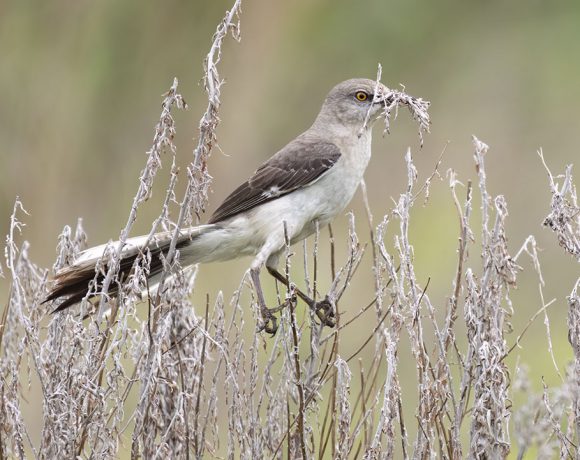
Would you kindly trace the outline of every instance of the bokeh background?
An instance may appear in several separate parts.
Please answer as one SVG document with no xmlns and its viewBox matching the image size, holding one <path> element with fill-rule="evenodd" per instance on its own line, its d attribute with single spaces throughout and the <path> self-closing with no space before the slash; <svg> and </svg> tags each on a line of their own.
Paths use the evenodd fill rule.
<svg viewBox="0 0 580 460">
<path fill-rule="evenodd" d="M 311 123 L 329 87 L 344 79 L 358 76 L 374 78 L 379 61 L 383 65 L 383 82 L 393 88 L 402 82 L 410 94 L 431 100 L 432 131 L 420 150 L 415 124 L 404 110 L 391 126 L 392 134 L 382 137 L 376 128 L 372 163 L 366 177 L 371 209 L 377 219 L 387 212 L 405 185 L 404 152 L 411 146 L 421 179 L 429 176 L 442 150 L 446 148 L 441 171 L 454 168 L 463 182 L 475 179 L 470 136 L 474 134 L 491 146 L 487 159 L 489 192 L 506 196 L 509 208 L 508 233 L 510 247 L 514 253 L 530 233 L 537 237 L 545 281 L 544 300 L 558 299 L 549 311 L 556 359 L 562 369 L 572 356 L 566 337 L 566 298 L 580 272 L 578 265 L 558 247 L 554 235 L 540 225 L 550 206 L 546 174 L 536 152 L 541 147 L 554 173 L 580 158 L 580 2 L 574 1 L 547 2 L 538 0 L 480 1 L 359 0 L 297 0 L 290 2 L 245 0 L 241 18 L 242 42 L 226 39 L 220 71 L 224 81 L 217 147 L 208 165 L 214 177 L 209 212 L 258 165 Z M 31 243 L 30 256 L 42 266 L 50 267 L 55 256 L 57 237 L 65 224 L 73 224 L 82 216 L 91 245 L 117 238 L 127 216 L 160 111 L 161 97 L 176 76 L 190 110 L 176 113 L 178 158 L 183 167 L 192 157 L 198 121 L 207 103 L 201 84 L 202 63 L 216 25 L 232 0 L 190 1 L 54 1 L 2 0 L 0 4 L 0 234 L 6 235 L 14 199 L 19 195 L 28 212 L 22 237 Z M 415 207 L 412 233 L 419 279 L 431 278 L 428 295 L 443 309 L 456 265 L 457 219 L 446 180 L 434 182 L 428 207 Z M 532 326 L 510 363 L 527 363 L 533 385 L 540 389 L 542 375 L 550 386 L 560 383 L 549 356 L 544 325 L 540 319 Z M 201 269 L 196 295 L 202 305 L 206 292 L 232 294 L 247 267 L 248 259 Z M 513 340 L 541 304 L 536 276 L 525 258 L 518 291 L 514 291 Z M 158 215 L 168 172 L 166 164 L 155 195 L 141 210 L 134 234 L 147 233 L 153 219 Z M 370 272 L 361 271 L 360 282 L 349 298 L 367 297 L 365 289 L 373 290 Z M 363 240 L 368 232 L 361 198 L 359 194 L 352 203 Z M 414 367 L 401 360 L 402 384 L 414 382 Z M 346 220 L 343 216 L 335 225 L 336 235 L 346 235 Z M 480 263 L 475 246 L 471 255 L 471 266 Z M 364 334 L 373 324 L 358 324 Z M 6 298 L 6 283 L 1 283 L 2 298 Z"/>
</svg>

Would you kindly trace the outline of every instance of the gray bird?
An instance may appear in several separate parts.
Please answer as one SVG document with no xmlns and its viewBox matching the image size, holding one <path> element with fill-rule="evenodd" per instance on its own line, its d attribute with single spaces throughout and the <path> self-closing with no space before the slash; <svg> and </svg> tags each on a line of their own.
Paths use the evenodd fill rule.
<svg viewBox="0 0 580 460">
<path fill-rule="evenodd" d="M 259 272 L 265 266 L 274 277 L 283 282 L 287 279 L 277 271 L 277 265 L 286 245 L 285 228 L 291 244 L 301 241 L 316 231 L 317 223 L 321 227 L 331 222 L 350 202 L 363 177 L 371 156 L 371 142 L 372 124 L 378 118 L 388 95 L 388 88 L 369 79 L 351 79 L 338 84 L 329 92 L 312 126 L 289 143 L 258 168 L 252 176 L 229 195 L 214 213 L 207 224 L 184 229 L 177 245 L 181 266 L 227 260 L 249 255 L 254 257 L 249 269 L 263 319 L 262 329 L 274 334 L 277 324 L 271 310 L 267 308 L 260 282 Z M 56 274 L 56 282 L 46 301 L 62 299 L 55 311 L 60 311 L 82 300 L 87 294 L 91 280 L 102 283 L 104 276 L 95 272 L 95 267 L 104 250 L 104 245 L 85 250 L 73 265 Z M 128 239 L 122 253 L 119 279 L 126 279 L 139 255 L 148 250 L 151 255 L 150 270 L 151 284 L 158 280 L 163 268 L 162 255 L 168 251 L 173 233 L 160 233 L 145 247 L 146 236 Z M 298 295 L 309 304 L 326 324 L 332 325 L 332 308 L 327 300 L 316 303 L 298 290 Z M 117 287 L 111 287 L 108 294 L 115 294 Z"/>
</svg>

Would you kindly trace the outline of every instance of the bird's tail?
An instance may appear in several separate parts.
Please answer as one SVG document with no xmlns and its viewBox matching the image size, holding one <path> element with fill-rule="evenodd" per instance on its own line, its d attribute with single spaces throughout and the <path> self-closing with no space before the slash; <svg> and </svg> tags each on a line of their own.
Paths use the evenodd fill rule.
<svg viewBox="0 0 580 460">
<path fill-rule="evenodd" d="M 72 266 L 64 268 L 55 275 L 55 283 L 45 300 L 47 302 L 63 299 L 52 312 L 61 311 L 81 301 L 88 293 L 90 289 L 98 292 L 104 281 L 108 268 L 106 264 L 99 266 L 98 262 L 102 258 L 107 247 L 115 249 L 118 243 L 108 244 L 88 249 L 82 252 Z M 163 232 L 157 234 L 148 242 L 148 236 L 142 236 L 129 238 L 123 247 L 118 274 L 118 280 L 127 280 L 133 268 L 136 259 L 142 254 L 149 252 L 150 258 L 148 279 L 154 278 L 163 271 L 163 257 L 167 254 L 174 232 Z M 215 225 L 203 225 L 186 230 L 177 240 L 176 249 L 186 252 L 185 264 L 190 264 L 198 262 L 197 258 L 192 256 L 191 247 L 207 245 L 201 241 L 219 228 Z M 117 292 L 119 283 L 112 283 L 107 293 L 114 296 Z M 91 286 L 94 280 L 97 286 Z"/>
</svg>

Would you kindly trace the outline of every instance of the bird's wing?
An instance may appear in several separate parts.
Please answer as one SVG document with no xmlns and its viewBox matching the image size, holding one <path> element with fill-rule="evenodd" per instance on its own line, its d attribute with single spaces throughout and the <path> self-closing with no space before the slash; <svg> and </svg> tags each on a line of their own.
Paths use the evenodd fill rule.
<svg viewBox="0 0 580 460">
<path fill-rule="evenodd" d="M 251 178 L 229 195 L 214 213 L 209 221 L 210 224 L 216 223 L 253 208 L 264 203 L 278 198 L 298 189 L 312 184 L 335 165 L 341 155 L 339 148 L 334 143 L 307 140 L 298 138 L 276 154 L 260 167 Z"/>
</svg>

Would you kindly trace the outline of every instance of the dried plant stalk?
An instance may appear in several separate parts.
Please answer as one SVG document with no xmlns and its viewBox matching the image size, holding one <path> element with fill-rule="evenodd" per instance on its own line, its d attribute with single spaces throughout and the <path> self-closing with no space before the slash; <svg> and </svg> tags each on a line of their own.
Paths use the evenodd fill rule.
<svg viewBox="0 0 580 460">
<path fill-rule="evenodd" d="M 564 176 L 559 176 L 563 181 L 561 187 L 556 181 L 545 161 L 542 150 L 541 149 L 538 153 L 548 175 L 550 189 L 552 196 L 550 213 L 544 220 L 543 224 L 556 233 L 559 243 L 567 252 L 580 261 L 580 207 L 578 203 L 576 188 L 573 181 L 572 172 L 572 165 L 567 165 Z"/>
<path fill-rule="evenodd" d="M 420 141 L 420 145 L 423 146 L 423 132 L 429 132 L 430 126 L 430 117 L 428 113 L 430 102 L 420 98 L 416 98 L 406 93 L 404 87 L 401 91 L 388 88 L 385 91 L 379 90 L 382 73 L 382 66 L 379 62 L 377 73 L 375 89 L 375 99 L 380 97 L 383 102 L 383 109 L 380 115 L 383 117 L 385 126 L 384 133 L 390 133 L 390 122 L 392 114 L 397 119 L 399 107 L 403 106 L 407 107 L 413 118 L 418 123 L 418 133 Z M 369 120 L 370 110 L 368 111 L 363 128 L 368 124 Z"/>
</svg>

